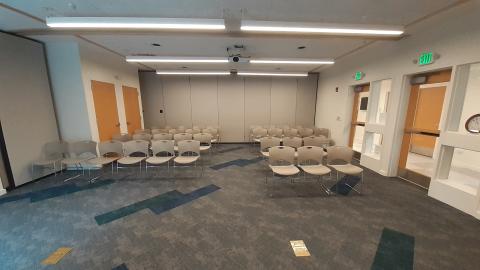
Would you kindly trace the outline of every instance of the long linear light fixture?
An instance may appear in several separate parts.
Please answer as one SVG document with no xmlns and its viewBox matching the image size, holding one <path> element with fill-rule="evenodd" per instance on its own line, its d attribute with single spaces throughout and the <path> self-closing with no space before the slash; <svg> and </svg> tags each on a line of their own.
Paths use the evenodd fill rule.
<svg viewBox="0 0 480 270">
<path fill-rule="evenodd" d="M 155 72 L 159 75 L 229 75 L 232 73 L 229 71 L 164 71 L 158 70 Z"/>
<path fill-rule="evenodd" d="M 224 57 L 175 57 L 155 56 L 127 56 L 126 59 L 127 62 L 131 62 L 152 63 L 227 63 L 229 62 L 228 58 Z"/>
<path fill-rule="evenodd" d="M 308 73 L 293 72 L 281 72 L 283 73 L 277 72 L 237 72 L 237 75 L 242 76 L 272 76 L 291 77 L 307 77 L 308 75 Z"/>
<path fill-rule="evenodd" d="M 265 32 L 288 33 L 322 34 L 329 35 L 349 35 L 372 36 L 398 36 L 404 33 L 403 27 L 391 26 L 365 25 L 328 24 L 307 23 L 291 22 L 260 21 L 259 21 L 245 20 L 241 22 L 241 30 L 251 32 Z"/>
<path fill-rule="evenodd" d="M 127 17 L 46 17 L 46 23 L 49 27 L 56 28 L 70 28 L 93 29 L 166 29 L 189 30 L 225 30 L 225 24 L 223 19 L 201 19 L 179 18 L 149 18 Z"/>
<path fill-rule="evenodd" d="M 289 59 L 267 59 L 260 58 L 256 59 L 250 59 L 250 63 L 255 64 L 312 64 L 317 65 L 332 64 L 336 63 L 332 60 L 328 59 L 297 59 L 293 58 Z"/>
</svg>

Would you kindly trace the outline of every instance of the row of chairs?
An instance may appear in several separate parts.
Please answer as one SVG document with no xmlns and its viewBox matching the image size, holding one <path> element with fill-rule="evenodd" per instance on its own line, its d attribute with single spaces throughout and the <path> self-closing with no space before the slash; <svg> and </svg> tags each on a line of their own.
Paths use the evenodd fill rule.
<svg viewBox="0 0 480 270">
<path fill-rule="evenodd" d="M 202 150 L 209 150 L 208 146 L 202 146 L 201 141 L 193 140 L 180 140 L 176 144 L 174 140 L 159 140 L 154 141 L 134 140 L 128 142 L 110 141 L 98 143 L 92 141 L 64 142 L 51 142 L 44 145 L 42 153 L 42 158 L 32 163 L 32 175 L 35 175 L 35 168 L 40 167 L 52 167 L 56 176 L 58 169 L 63 170 L 64 166 L 73 166 L 78 170 L 82 170 L 83 175 L 86 167 L 111 165 L 112 174 L 114 171 L 114 163 L 116 166 L 116 172 L 120 168 L 138 165 L 141 171 L 144 164 L 146 172 L 149 167 L 155 167 L 166 163 L 169 169 L 171 160 L 174 166 L 180 165 L 184 166 L 193 164 L 196 167 L 200 154 Z M 97 145 L 99 154 L 97 156 Z M 174 155 L 176 151 L 179 155 Z"/>
<path fill-rule="evenodd" d="M 326 138 L 330 138 L 330 133 L 329 129 L 323 128 L 299 128 L 301 129 L 293 128 L 284 128 L 274 127 L 269 129 L 261 127 L 257 127 L 252 129 L 251 130 L 250 137 L 251 141 L 258 141 L 260 138 L 268 136 L 277 137 L 300 137 L 319 136 L 323 136 Z"/>
<path fill-rule="evenodd" d="M 182 126 L 175 128 L 167 127 L 163 128 L 143 129 L 136 129 L 132 137 L 133 139 L 142 135 L 149 136 L 147 135 L 153 136 L 149 139 L 158 134 L 171 134 L 173 135 L 178 134 L 182 134 L 186 133 L 191 134 L 207 133 L 212 135 L 213 139 L 213 142 L 217 142 L 219 139 L 219 134 L 218 129 L 213 127 L 209 127 L 202 129 L 196 126 L 187 129 Z M 114 140 L 120 138 L 125 139 L 125 134 L 118 134 L 113 137 Z"/>
<path fill-rule="evenodd" d="M 332 191 L 324 186 L 320 181 L 326 175 L 331 174 L 332 168 L 336 173 L 337 188 L 336 192 L 338 192 L 339 175 L 360 176 L 361 185 L 359 190 L 345 182 L 345 184 L 350 188 L 360 194 L 362 193 L 363 185 L 363 169 L 350 163 L 353 157 L 353 151 L 350 147 L 336 146 L 327 147 L 327 164 L 323 166 L 323 161 L 325 154 L 323 147 L 313 146 L 302 146 L 297 149 L 287 146 L 274 146 L 269 149 L 269 167 L 273 175 L 283 176 L 291 178 L 292 184 L 294 181 L 294 177 L 303 171 L 304 179 L 307 174 L 315 176 L 322 187 L 327 194 L 332 194 Z M 265 179 L 268 184 L 268 174 Z"/>
<path fill-rule="evenodd" d="M 297 149 L 303 146 L 313 146 L 320 147 L 326 149 L 330 144 L 330 140 L 323 136 L 310 136 L 305 138 L 297 137 L 285 137 L 281 138 L 275 137 L 264 137 L 259 139 L 260 145 L 260 152 L 264 157 L 268 157 L 269 153 L 269 148 L 283 145 L 284 146 L 292 147 L 293 149 Z"/>
</svg>

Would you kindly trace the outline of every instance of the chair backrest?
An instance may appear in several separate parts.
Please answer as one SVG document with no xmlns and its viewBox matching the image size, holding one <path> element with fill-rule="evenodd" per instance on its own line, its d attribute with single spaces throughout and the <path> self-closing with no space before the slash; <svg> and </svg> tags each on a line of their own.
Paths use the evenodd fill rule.
<svg viewBox="0 0 480 270">
<path fill-rule="evenodd" d="M 202 128 L 199 126 L 196 125 L 192 126 L 192 129 L 196 130 L 200 130 L 201 132 Z"/>
<path fill-rule="evenodd" d="M 327 138 L 330 138 L 330 130 L 327 128 L 314 128 L 314 135 L 317 136 L 323 136 Z"/>
<path fill-rule="evenodd" d="M 289 165 L 294 164 L 295 158 L 295 149 L 291 147 L 285 146 L 274 146 L 270 148 L 269 149 L 269 161 L 270 165 Z"/>
<path fill-rule="evenodd" d="M 153 136 L 153 140 L 172 140 L 173 138 L 173 134 L 167 133 L 161 133 L 157 134 L 154 134 Z"/>
<path fill-rule="evenodd" d="M 332 147 L 327 147 L 327 154 L 328 152 L 327 160 L 327 164 L 334 164 L 339 162 L 337 161 L 342 161 L 347 163 L 351 163 L 353 156 L 353 151 L 351 148 L 343 146 L 330 146 Z"/>
<path fill-rule="evenodd" d="M 289 129 L 284 130 L 284 135 L 290 137 L 295 137 L 299 135 L 298 132 L 298 130 L 293 128 L 289 128 Z"/>
<path fill-rule="evenodd" d="M 98 144 L 99 154 L 101 156 L 119 156 L 117 157 L 123 156 L 123 145 L 121 142 L 112 140 L 113 141 L 109 141 L 101 142 Z"/>
<path fill-rule="evenodd" d="M 68 143 L 68 151 L 71 156 L 81 157 L 90 156 L 97 156 L 97 142 L 91 141 L 75 141 L 77 142 L 72 142 Z"/>
<path fill-rule="evenodd" d="M 312 136 L 314 132 L 313 129 L 307 128 L 301 128 L 300 130 L 299 128 L 299 133 L 301 137 L 305 137 Z"/>
<path fill-rule="evenodd" d="M 172 127 L 167 125 L 166 126 L 165 125 L 163 129 L 167 130 L 167 131 L 171 129 L 172 129 Z"/>
<path fill-rule="evenodd" d="M 168 133 L 168 130 L 164 129 L 152 129 L 151 131 L 152 135 L 157 134 L 164 133 Z"/>
<path fill-rule="evenodd" d="M 146 141 L 151 140 L 152 136 L 151 134 L 141 133 L 137 134 L 134 134 L 132 137 L 133 140 L 144 140 Z"/>
<path fill-rule="evenodd" d="M 264 128 L 258 127 L 259 128 L 255 128 L 252 132 L 254 138 L 260 138 L 267 137 L 268 135 L 268 130 Z"/>
<path fill-rule="evenodd" d="M 131 141 L 126 142 L 123 144 L 124 148 L 124 154 L 127 156 L 129 156 L 135 153 L 141 153 L 146 155 L 144 156 L 148 156 L 149 152 L 148 148 L 149 144 L 149 142 L 144 140 L 133 140 Z"/>
<path fill-rule="evenodd" d="M 264 137 L 260 139 L 260 147 L 261 151 L 268 151 L 269 148 L 276 146 L 280 146 L 281 140 L 281 139 L 274 137 Z"/>
<path fill-rule="evenodd" d="M 303 138 L 304 146 L 310 146 L 327 147 L 329 144 L 330 140 L 323 136 L 308 136 L 310 137 L 305 137 Z"/>
<path fill-rule="evenodd" d="M 200 142 L 202 144 L 206 144 L 210 145 L 213 138 L 213 136 L 211 134 L 207 133 L 198 133 L 193 135 L 193 139 Z"/>
<path fill-rule="evenodd" d="M 178 132 L 183 133 L 184 133 L 186 129 L 185 126 L 179 126 L 176 128 Z"/>
<path fill-rule="evenodd" d="M 283 133 L 283 130 L 280 128 L 279 128 L 273 127 L 275 128 L 270 128 L 268 131 L 268 135 L 274 137 L 282 137 Z"/>
<path fill-rule="evenodd" d="M 186 133 L 178 133 L 176 134 L 175 134 L 173 138 L 174 138 L 175 144 L 176 142 L 177 146 L 179 141 L 188 140 L 192 140 L 193 137 L 192 134 Z"/>
<path fill-rule="evenodd" d="M 185 154 L 194 154 L 200 156 L 200 142 L 195 140 L 183 140 L 178 142 L 178 152 L 180 156 L 184 155 Z"/>
<path fill-rule="evenodd" d="M 151 132 L 151 130 L 149 129 L 136 129 L 134 132 L 134 134 L 150 134 Z"/>
<path fill-rule="evenodd" d="M 155 140 L 157 141 L 152 141 L 152 147 L 151 147 L 153 154 L 153 156 L 157 156 L 159 154 L 165 153 L 171 156 L 175 156 L 174 147 L 174 141 L 172 140 Z"/>
<path fill-rule="evenodd" d="M 322 147 L 312 146 L 304 146 L 297 149 L 298 156 L 297 158 L 298 164 L 302 165 L 315 163 L 316 164 L 322 164 L 323 159 L 324 155 L 324 151 Z"/>
<path fill-rule="evenodd" d="M 116 134 L 112 136 L 112 140 L 123 142 L 129 141 L 131 140 L 131 136 L 128 134 Z"/>
<path fill-rule="evenodd" d="M 212 135 L 214 137 L 216 137 L 218 134 L 218 129 L 210 127 L 208 127 L 204 129 L 203 128 L 202 133 L 208 133 Z"/>
<path fill-rule="evenodd" d="M 47 159 L 51 159 L 62 158 L 67 151 L 67 143 L 62 141 L 52 141 L 54 142 L 49 142 L 44 145 L 42 151 L 42 156 Z"/>
<path fill-rule="evenodd" d="M 201 130 L 199 129 L 195 129 L 191 128 L 193 129 L 188 129 L 184 132 L 187 133 L 192 134 L 196 134 L 201 133 Z"/>
<path fill-rule="evenodd" d="M 173 134 L 182 133 L 176 130 L 178 129 L 170 129 L 169 128 L 168 133 Z"/>
<path fill-rule="evenodd" d="M 286 146 L 292 147 L 294 148 L 298 148 L 302 146 L 302 138 L 298 137 L 284 137 L 283 140 L 283 145 Z"/>
</svg>

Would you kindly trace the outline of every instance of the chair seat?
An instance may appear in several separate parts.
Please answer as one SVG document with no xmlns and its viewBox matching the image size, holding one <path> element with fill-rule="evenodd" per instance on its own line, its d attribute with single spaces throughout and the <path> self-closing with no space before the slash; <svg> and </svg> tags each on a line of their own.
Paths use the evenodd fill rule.
<svg viewBox="0 0 480 270">
<path fill-rule="evenodd" d="M 212 139 L 211 142 L 213 143 L 215 143 L 219 140 L 215 139 Z"/>
<path fill-rule="evenodd" d="M 269 152 L 267 151 L 268 152 L 261 151 L 261 154 L 265 157 L 269 157 Z"/>
<path fill-rule="evenodd" d="M 261 139 L 262 138 L 254 138 L 254 141 L 259 143 Z"/>
<path fill-rule="evenodd" d="M 323 165 L 300 165 L 299 167 L 305 172 L 309 174 L 316 175 L 325 175 L 330 173 L 331 171 L 331 169 Z"/>
<path fill-rule="evenodd" d="M 38 160 L 33 162 L 33 165 L 38 166 L 43 166 L 50 165 L 57 162 L 61 160 L 60 158 L 56 159 L 48 159 Z"/>
<path fill-rule="evenodd" d="M 90 159 L 91 158 L 68 158 L 61 160 L 62 164 L 71 165 L 76 165 L 84 162 Z"/>
<path fill-rule="evenodd" d="M 174 159 L 175 164 L 176 163 L 181 164 L 188 164 L 193 163 L 199 159 L 199 156 L 179 156 Z"/>
<path fill-rule="evenodd" d="M 340 172 L 349 175 L 357 175 L 363 172 L 363 169 L 357 166 L 350 164 L 347 164 L 343 165 L 331 165 L 329 166 Z"/>
<path fill-rule="evenodd" d="M 211 145 L 201 145 L 200 147 L 200 151 L 206 151 L 210 149 L 211 147 Z"/>
<path fill-rule="evenodd" d="M 88 163 L 96 165 L 103 165 L 111 163 L 120 158 L 118 157 L 98 157 L 88 160 Z"/>
<path fill-rule="evenodd" d="M 121 164 L 128 165 L 139 163 L 147 158 L 145 157 L 124 157 L 116 161 Z"/>
<path fill-rule="evenodd" d="M 176 144 L 174 147 L 174 151 L 177 152 L 178 152 L 178 146 Z"/>
<path fill-rule="evenodd" d="M 166 163 L 172 159 L 173 158 L 175 157 L 171 156 L 153 156 L 155 157 L 150 157 L 146 159 L 146 162 L 149 164 L 158 165 Z"/>
<path fill-rule="evenodd" d="M 269 165 L 269 166 L 275 174 L 286 176 L 289 176 L 294 175 L 299 173 L 300 171 L 296 166 L 292 165 L 279 166 L 275 166 Z"/>
</svg>

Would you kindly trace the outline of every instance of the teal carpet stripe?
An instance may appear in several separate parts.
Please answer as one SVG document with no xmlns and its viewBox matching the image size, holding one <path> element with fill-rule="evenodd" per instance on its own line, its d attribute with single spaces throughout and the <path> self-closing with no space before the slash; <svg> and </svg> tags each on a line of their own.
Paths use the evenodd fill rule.
<svg viewBox="0 0 480 270">
<path fill-rule="evenodd" d="M 128 268 L 125 263 L 122 264 L 117 266 L 111 269 L 114 270 L 128 270 Z"/>
<path fill-rule="evenodd" d="M 414 262 L 414 255 L 415 237 L 393 230 L 386 228 L 384 228 L 371 269 L 372 270 L 382 270 L 386 269 L 391 270 L 412 270 Z"/>
<path fill-rule="evenodd" d="M 168 202 L 174 199 L 182 196 L 183 194 L 175 190 L 169 192 L 141 201 L 135 203 L 112 211 L 96 216 L 95 215 L 95 219 L 98 225 L 103 225 L 137 212 L 141 210 L 149 208 L 152 205 Z"/>
<path fill-rule="evenodd" d="M 96 216 L 95 219 L 98 225 L 103 225 L 130 215 L 147 208 L 157 215 L 163 213 L 172 209 L 193 201 L 199 198 L 207 195 L 221 188 L 212 184 L 211 184 L 188 193 L 184 194 L 175 190 L 165 193 L 156 196 L 109 212 Z"/>
<path fill-rule="evenodd" d="M 32 192 L 30 195 L 30 202 L 36 202 L 52 198 L 66 195 L 82 191 L 99 188 L 104 186 L 109 185 L 116 181 L 110 179 L 108 180 L 100 181 L 84 185 L 68 184 L 50 188 L 45 190 L 42 190 L 38 192 Z"/>
</svg>

